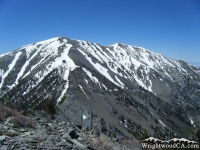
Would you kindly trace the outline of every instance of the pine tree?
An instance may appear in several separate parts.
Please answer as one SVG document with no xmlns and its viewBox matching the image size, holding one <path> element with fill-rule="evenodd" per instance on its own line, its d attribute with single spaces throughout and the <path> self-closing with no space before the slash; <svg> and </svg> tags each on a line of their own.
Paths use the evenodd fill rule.
<svg viewBox="0 0 200 150">
<path fill-rule="evenodd" d="M 46 111 L 50 116 L 52 120 L 54 119 L 54 115 L 56 112 L 56 106 L 53 102 L 52 104 L 52 101 L 48 101 L 50 102 L 47 102 L 46 107 Z"/>
<path fill-rule="evenodd" d="M 140 139 L 141 141 L 148 138 L 149 136 L 146 130 L 145 130 L 142 135 Z"/>
</svg>

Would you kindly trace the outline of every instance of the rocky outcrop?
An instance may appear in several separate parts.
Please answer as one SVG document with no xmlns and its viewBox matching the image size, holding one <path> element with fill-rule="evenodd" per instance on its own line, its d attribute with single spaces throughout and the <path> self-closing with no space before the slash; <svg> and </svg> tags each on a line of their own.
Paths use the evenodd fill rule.
<svg viewBox="0 0 200 150">
<path fill-rule="evenodd" d="M 13 124 L 9 123 L 9 125 L 6 121 L 0 123 L 0 150 L 12 150 L 35 149 L 44 150 L 42 149 L 60 150 L 64 149 L 71 150 L 69 149 L 76 150 L 99 149 L 103 146 L 106 148 L 106 147 L 110 147 L 112 149 L 121 149 L 127 146 L 122 144 L 121 144 L 114 139 L 109 138 L 105 135 L 100 137 L 98 137 L 95 135 L 88 134 L 88 133 L 81 130 L 71 123 L 63 121 L 55 121 L 44 119 L 36 118 L 34 118 L 38 120 L 37 122 L 37 126 L 34 130 L 34 128 L 23 128 L 25 127 L 17 128 L 13 127 Z M 139 145 L 137 149 L 140 149 Z"/>
</svg>

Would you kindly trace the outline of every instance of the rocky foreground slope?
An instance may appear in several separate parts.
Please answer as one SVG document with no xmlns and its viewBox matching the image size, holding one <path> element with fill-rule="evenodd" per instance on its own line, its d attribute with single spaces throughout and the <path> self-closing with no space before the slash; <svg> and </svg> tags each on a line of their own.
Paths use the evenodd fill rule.
<svg viewBox="0 0 200 150">
<path fill-rule="evenodd" d="M 91 134 L 91 132 L 81 128 L 81 127 L 69 122 L 61 121 L 50 120 L 45 118 L 33 117 L 26 117 L 22 115 L 13 111 L 9 109 L 4 107 L 0 106 L 1 108 L 1 113 L 5 113 L 4 116 L 11 116 L 0 121 L 0 150 L 21 150 L 36 149 L 41 150 L 45 149 L 58 150 L 85 150 L 94 149 L 98 150 L 103 149 L 115 150 L 132 149 L 132 148 L 137 149 L 141 149 L 141 146 L 138 140 L 120 140 L 116 138 L 111 138 L 102 133 L 99 136 Z M 12 112 L 14 116 L 8 115 Z M 0 115 L 2 118 L 2 114 Z M 15 118 L 15 120 L 12 119 Z"/>
</svg>

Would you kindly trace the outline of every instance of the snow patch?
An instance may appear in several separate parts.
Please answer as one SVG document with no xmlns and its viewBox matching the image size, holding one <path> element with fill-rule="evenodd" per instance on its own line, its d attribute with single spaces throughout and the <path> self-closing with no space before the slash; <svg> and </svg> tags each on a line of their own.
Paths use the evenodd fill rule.
<svg viewBox="0 0 200 150">
<path fill-rule="evenodd" d="M 11 64 L 9 64 L 8 69 L 4 74 L 3 74 L 3 71 L 0 72 L 2 79 L 1 83 L 0 83 L 0 89 L 2 86 L 3 85 L 4 81 L 5 78 L 7 77 L 11 70 L 13 69 L 17 61 L 19 59 L 19 57 L 22 54 L 22 52 L 19 52 L 16 54 L 14 59 Z M 3 75 L 2 75 L 3 74 Z"/>
<path fill-rule="evenodd" d="M 115 77 L 118 83 L 124 87 L 125 86 L 115 74 Z"/>
<path fill-rule="evenodd" d="M 85 120 L 87 118 L 84 114 L 83 116 L 83 120 Z"/>
<path fill-rule="evenodd" d="M 106 91 L 107 89 L 107 88 L 103 83 L 102 85 L 105 89 Z"/>
<path fill-rule="evenodd" d="M 69 82 L 67 81 L 65 85 L 64 89 L 61 94 L 57 101 L 57 106 L 58 104 L 62 99 L 67 91 L 69 87 Z M 68 74 L 69 76 L 69 72 L 68 70 Z M 66 73 L 66 72 L 65 71 L 65 73 Z"/>
<path fill-rule="evenodd" d="M 158 120 L 165 128 L 166 126 L 161 120 Z"/>
<path fill-rule="evenodd" d="M 85 94 L 88 99 L 89 99 L 89 98 L 83 89 L 81 85 L 79 85 L 80 88 L 84 94 L 84 96 Z"/>
<path fill-rule="evenodd" d="M 88 82 L 85 78 L 85 81 L 88 85 Z"/>
<path fill-rule="evenodd" d="M 195 127 L 194 122 L 190 116 L 189 117 L 191 125 L 194 125 Z"/>
<path fill-rule="evenodd" d="M 95 76 L 91 76 L 93 75 L 87 70 L 88 69 L 82 68 L 83 70 L 94 83 L 95 81 L 95 83 L 100 85 L 99 81 L 98 80 Z"/>
</svg>

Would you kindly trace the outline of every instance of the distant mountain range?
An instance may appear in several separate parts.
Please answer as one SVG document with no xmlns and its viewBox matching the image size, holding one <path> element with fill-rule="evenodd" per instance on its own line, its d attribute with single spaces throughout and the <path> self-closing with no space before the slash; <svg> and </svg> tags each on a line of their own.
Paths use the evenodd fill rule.
<svg viewBox="0 0 200 150">
<path fill-rule="evenodd" d="M 194 127 L 194 124 L 200 120 L 199 114 L 200 110 L 200 69 L 185 62 L 170 59 L 141 47 L 137 47 L 120 43 L 116 43 L 108 46 L 104 46 L 86 41 L 69 39 L 65 37 L 54 38 L 24 46 L 12 52 L 0 56 L 0 101 L 5 105 L 16 109 L 25 113 L 38 112 L 45 115 L 45 108 L 48 103 L 55 105 L 57 110 L 55 115 L 56 119 L 65 120 L 69 120 L 78 124 L 82 124 L 83 128 L 88 128 L 100 118 L 102 118 L 95 131 L 97 134 L 99 130 L 111 136 L 119 138 L 140 138 L 145 130 L 156 138 L 169 139 L 179 136 L 188 138 L 189 134 L 186 130 Z"/>
<path fill-rule="evenodd" d="M 200 63 L 188 63 L 198 68 L 200 68 Z"/>
</svg>

